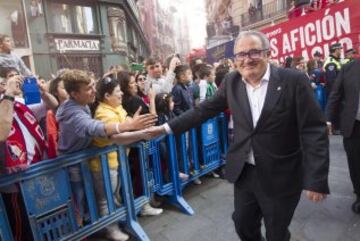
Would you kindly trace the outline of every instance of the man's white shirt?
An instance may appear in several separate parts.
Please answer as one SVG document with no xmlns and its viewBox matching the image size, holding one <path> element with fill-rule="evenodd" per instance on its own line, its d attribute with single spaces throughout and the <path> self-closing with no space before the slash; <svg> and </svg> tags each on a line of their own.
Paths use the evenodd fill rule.
<svg viewBox="0 0 360 241">
<path fill-rule="evenodd" d="M 254 129 L 256 127 L 260 117 L 264 104 L 267 92 L 269 80 L 270 80 L 270 66 L 268 63 L 267 69 L 259 84 L 255 87 L 251 85 L 244 79 L 242 79 L 245 85 L 251 111 L 253 124 Z M 255 165 L 255 160 L 253 151 L 252 149 L 250 150 L 249 159 L 246 161 L 250 164 Z"/>
</svg>

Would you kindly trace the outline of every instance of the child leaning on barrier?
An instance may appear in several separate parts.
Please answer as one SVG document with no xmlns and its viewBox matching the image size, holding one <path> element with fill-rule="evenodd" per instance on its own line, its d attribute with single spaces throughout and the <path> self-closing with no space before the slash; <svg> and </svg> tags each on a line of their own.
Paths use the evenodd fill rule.
<svg viewBox="0 0 360 241">
<path fill-rule="evenodd" d="M 121 89 L 124 93 L 123 100 L 123 107 L 127 112 L 129 116 L 134 116 L 136 112 L 138 112 L 140 107 L 141 112 L 139 113 L 148 114 L 146 113 L 156 114 L 155 105 L 155 93 L 151 87 L 148 91 L 148 95 L 150 103 L 149 107 L 138 94 L 138 90 L 135 78 L 135 74 L 127 71 L 123 71 L 116 74 L 118 80 L 120 84 Z M 138 153 L 135 148 L 130 148 L 129 156 L 129 160 L 130 164 L 135 196 L 141 195 L 144 187 L 142 186 L 140 170 L 140 161 Z M 160 215 L 164 210 L 160 208 L 155 208 L 150 205 L 150 203 L 146 203 L 142 208 L 140 215 L 145 216 L 155 216 Z M 150 202 L 154 202 L 154 197 L 150 197 Z"/>
<path fill-rule="evenodd" d="M 175 72 L 177 83 L 173 88 L 172 93 L 174 104 L 174 112 L 176 116 L 180 115 L 186 111 L 190 109 L 194 108 L 195 104 L 194 94 L 193 92 L 193 88 L 191 88 L 192 72 L 189 65 L 179 65 L 175 68 Z M 191 160 L 191 154 L 190 141 L 188 133 L 186 135 L 186 146 L 187 152 Z M 180 167 L 180 171 L 184 165 L 184 161 L 179 152 Z M 195 179 L 193 184 L 201 184 L 200 179 Z M 178 150 L 180 150 L 179 139 L 181 138 L 177 137 L 177 142 Z"/>
<path fill-rule="evenodd" d="M 171 94 L 164 93 L 160 93 L 156 95 L 155 99 L 156 111 L 158 116 L 158 120 L 157 125 L 162 125 L 164 124 L 175 117 L 175 115 L 173 111 L 174 107 L 174 103 L 172 98 L 173 98 Z M 165 177 L 168 176 L 167 166 L 168 164 L 168 151 L 167 146 L 165 141 L 160 142 L 160 152 L 162 164 L 162 169 Z M 184 173 L 180 172 L 179 171 L 179 175 L 180 179 L 184 180 L 188 180 L 188 175 Z"/>
<path fill-rule="evenodd" d="M 120 143 L 124 141 L 123 134 L 124 136 L 126 131 L 137 130 L 154 125 L 157 117 L 153 115 L 142 115 L 134 117 L 131 121 L 106 123 L 102 121 L 93 119 L 88 105 L 94 103 L 96 93 L 95 84 L 95 80 L 91 78 L 85 71 L 73 69 L 75 70 L 66 70 L 61 74 L 65 89 L 69 93 L 70 98 L 59 106 L 56 114 L 56 118 L 59 124 L 59 135 L 58 150 L 59 154 L 67 154 L 85 150 L 91 145 L 92 139 L 96 137 L 107 138 L 115 143 Z M 69 169 L 71 183 L 75 198 L 75 205 L 79 212 L 78 223 L 81 225 L 84 212 L 84 193 L 82 177 L 79 166 L 72 166 Z"/>
<path fill-rule="evenodd" d="M 108 124 L 115 123 L 122 123 L 126 121 L 131 121 L 132 118 L 130 118 L 125 110 L 122 106 L 122 98 L 123 94 L 121 90 L 117 79 L 113 79 L 109 77 L 106 77 L 99 81 L 96 86 L 96 100 L 94 108 L 94 118 Z M 94 159 L 90 160 L 90 167 L 93 176 L 98 208 L 101 216 L 108 215 L 108 209 L 106 195 L 104 189 L 104 184 L 101 165 L 99 157 Z M 115 205 L 120 206 L 121 201 L 120 194 L 120 186 L 121 186 L 118 169 L 119 167 L 117 152 L 112 152 L 107 154 L 112 191 L 114 196 Z M 121 231 L 116 222 L 106 227 L 106 236 L 112 240 L 127 240 L 129 236 Z M 122 144 L 125 144 L 138 141 L 144 138 L 144 132 L 139 131 L 123 133 L 118 135 L 123 135 Z M 94 138 L 92 142 L 94 146 L 101 147 L 112 145 L 112 141 L 106 138 Z M 134 115 L 137 116 L 138 112 Z"/>
</svg>

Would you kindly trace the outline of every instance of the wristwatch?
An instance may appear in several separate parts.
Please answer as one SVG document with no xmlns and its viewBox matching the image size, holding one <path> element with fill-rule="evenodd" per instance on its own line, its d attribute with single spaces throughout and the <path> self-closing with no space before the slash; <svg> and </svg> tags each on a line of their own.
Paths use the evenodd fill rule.
<svg viewBox="0 0 360 241">
<path fill-rule="evenodd" d="M 2 100 L 6 100 L 4 99 L 9 100 L 13 102 L 15 101 L 15 97 L 13 96 L 7 95 L 3 95 Z"/>
</svg>

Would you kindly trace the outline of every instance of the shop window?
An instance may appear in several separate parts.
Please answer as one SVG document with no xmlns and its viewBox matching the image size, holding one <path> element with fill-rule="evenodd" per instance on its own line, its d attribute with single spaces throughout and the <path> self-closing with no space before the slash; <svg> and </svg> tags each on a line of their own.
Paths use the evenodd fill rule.
<svg viewBox="0 0 360 241">
<path fill-rule="evenodd" d="M 52 32 L 61 33 L 68 33 L 91 34 L 96 34 L 97 32 L 95 13 L 93 6 L 75 5 L 67 3 L 49 2 L 49 19 Z"/>
<path fill-rule="evenodd" d="M 96 77 L 101 77 L 103 73 L 102 64 L 102 59 L 100 55 L 84 54 L 61 54 L 57 56 L 57 59 L 58 69 L 68 68 L 72 68 L 79 69 L 92 72 L 94 73 Z"/>
<path fill-rule="evenodd" d="M 22 2 L 21 0 L 13 0 L 11 1 L 0 1 L 0 34 L 5 34 L 11 36 L 13 40 L 15 48 L 27 48 L 28 44 L 27 31 L 25 17 Z"/>
<path fill-rule="evenodd" d="M 126 36 L 126 20 L 124 11 L 122 9 L 115 7 L 109 7 L 108 10 L 108 20 L 110 37 L 111 41 L 112 49 L 114 51 L 126 52 L 127 51 Z"/>
</svg>

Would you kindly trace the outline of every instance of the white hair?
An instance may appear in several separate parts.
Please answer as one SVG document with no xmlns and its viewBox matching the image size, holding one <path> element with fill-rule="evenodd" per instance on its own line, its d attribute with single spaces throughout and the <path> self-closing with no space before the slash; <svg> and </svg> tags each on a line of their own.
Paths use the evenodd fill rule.
<svg viewBox="0 0 360 241">
<path fill-rule="evenodd" d="M 261 42 L 263 50 L 264 49 L 268 49 L 270 48 L 270 44 L 269 40 L 265 34 L 261 32 L 257 31 L 249 30 L 251 31 L 241 31 L 237 37 L 235 41 L 234 49 L 236 47 L 238 42 L 243 38 L 249 36 L 254 36 L 258 38 Z"/>
</svg>

